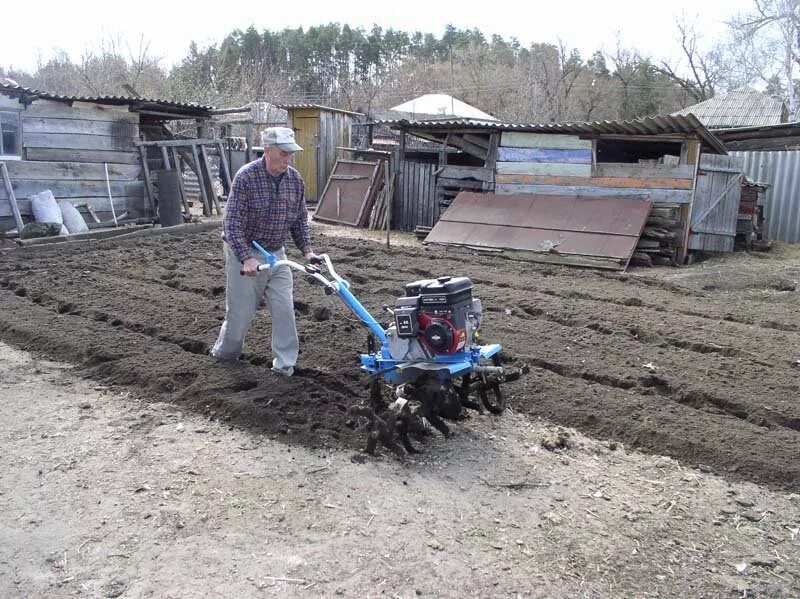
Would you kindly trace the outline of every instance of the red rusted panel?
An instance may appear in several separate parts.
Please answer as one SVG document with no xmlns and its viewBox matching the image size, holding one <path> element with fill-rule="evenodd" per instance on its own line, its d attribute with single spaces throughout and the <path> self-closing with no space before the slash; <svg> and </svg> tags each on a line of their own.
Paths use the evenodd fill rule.
<svg viewBox="0 0 800 599">
<path fill-rule="evenodd" d="M 500 195 L 485 193 L 461 192 L 426 238 L 427 242 L 545 253 L 551 262 L 558 262 L 558 256 L 601 258 L 626 268 L 647 220 L 652 205 L 652 201 L 617 198 L 590 198 L 528 194 Z M 569 264 L 575 260 L 563 260 Z"/>
</svg>

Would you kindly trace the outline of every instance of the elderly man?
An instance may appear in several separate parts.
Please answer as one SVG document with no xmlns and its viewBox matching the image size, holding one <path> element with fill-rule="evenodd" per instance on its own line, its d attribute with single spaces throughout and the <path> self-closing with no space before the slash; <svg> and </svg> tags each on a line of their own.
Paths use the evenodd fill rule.
<svg viewBox="0 0 800 599">
<path fill-rule="evenodd" d="M 301 150 L 291 129 L 273 126 L 262 133 L 263 158 L 242 166 L 233 180 L 224 215 L 224 234 L 226 262 L 226 316 L 211 354 L 217 358 L 232 361 L 239 359 L 243 349 L 245 335 L 264 295 L 272 320 L 272 370 L 287 377 L 293 374 L 299 350 L 293 302 L 293 280 L 290 268 L 283 266 L 258 272 L 258 267 L 265 259 L 251 246 L 254 240 L 281 260 L 285 258 L 284 243 L 289 234 L 307 261 L 313 258 L 304 193 L 304 183 L 298 171 L 290 166 L 294 153 Z"/>
</svg>

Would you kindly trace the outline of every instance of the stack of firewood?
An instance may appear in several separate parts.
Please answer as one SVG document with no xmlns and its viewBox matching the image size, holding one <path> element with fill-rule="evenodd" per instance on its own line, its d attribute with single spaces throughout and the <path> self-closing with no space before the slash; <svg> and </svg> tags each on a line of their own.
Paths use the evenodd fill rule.
<svg viewBox="0 0 800 599">
<path fill-rule="evenodd" d="M 630 264 L 637 266 L 668 266 L 676 264 L 677 243 L 684 225 L 679 221 L 678 208 L 657 206 L 652 209 L 631 260 Z"/>
</svg>

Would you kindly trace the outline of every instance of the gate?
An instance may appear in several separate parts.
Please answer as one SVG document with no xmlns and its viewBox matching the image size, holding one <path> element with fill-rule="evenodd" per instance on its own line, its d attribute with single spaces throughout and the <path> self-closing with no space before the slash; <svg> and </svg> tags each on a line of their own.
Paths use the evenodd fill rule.
<svg viewBox="0 0 800 599">
<path fill-rule="evenodd" d="M 741 190 L 741 182 L 743 174 L 743 161 L 740 157 L 704 154 L 701 157 L 692 207 L 689 249 L 713 252 L 733 252 Z"/>
</svg>

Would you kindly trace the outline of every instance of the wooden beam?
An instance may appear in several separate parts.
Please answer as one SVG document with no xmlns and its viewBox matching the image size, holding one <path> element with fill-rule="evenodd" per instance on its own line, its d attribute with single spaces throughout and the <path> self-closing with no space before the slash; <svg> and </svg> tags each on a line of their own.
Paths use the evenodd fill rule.
<svg viewBox="0 0 800 599">
<path fill-rule="evenodd" d="M 195 114 L 175 113 L 164 111 L 154 110 L 132 106 L 131 108 L 132 112 L 144 115 L 153 116 L 171 120 L 185 120 L 203 118 L 205 117 L 199 117 Z"/>
<path fill-rule="evenodd" d="M 254 125 L 252 122 L 245 125 L 246 130 L 245 137 L 246 142 L 245 155 L 245 162 L 248 163 L 253 160 L 254 153 L 253 149 L 254 143 Z"/>
<path fill-rule="evenodd" d="M 203 212 L 205 216 L 211 216 L 211 209 L 210 200 L 207 196 L 207 190 L 204 183 L 203 170 L 200 161 L 196 144 L 192 145 L 191 149 L 194 162 L 197 167 L 196 173 L 203 203 Z"/>
<path fill-rule="evenodd" d="M 222 213 L 212 182 L 212 174 L 206 151 L 206 146 L 202 145 L 198 147 L 198 149 L 202 157 L 206 173 L 206 182 L 208 186 L 212 201 L 211 204 L 216 210 L 218 215 Z"/>
<path fill-rule="evenodd" d="M 668 165 L 643 165 L 631 163 L 596 163 L 594 170 L 594 175 L 598 177 L 625 177 L 646 179 L 647 178 L 675 178 L 686 179 L 692 181 L 695 175 L 694 163 L 687 165 L 672 166 Z"/>
<path fill-rule="evenodd" d="M 24 135 L 35 134 L 78 134 L 112 136 L 121 131 L 129 132 L 132 139 L 139 136 L 139 127 L 137 123 L 126 120 L 119 121 L 109 120 L 99 120 L 95 121 L 79 119 L 36 117 L 27 117 L 23 111 L 22 126 Z"/>
<path fill-rule="evenodd" d="M 139 164 L 140 159 L 131 147 L 131 151 L 89 150 L 58 148 L 26 148 L 26 157 L 28 161 L 70 162 L 79 163 L 106 163 L 110 165 L 115 164 Z"/>
<path fill-rule="evenodd" d="M 166 140 L 144 141 L 139 141 L 137 140 L 133 142 L 135 146 L 143 146 L 147 147 L 152 146 L 161 147 L 182 146 L 213 145 L 222 141 L 218 139 L 202 138 L 193 138 L 191 139 L 174 139 Z"/>
<path fill-rule="evenodd" d="M 151 214 L 154 218 L 157 216 L 154 194 L 150 172 L 147 159 L 147 150 L 143 147 L 139 147 L 139 150 L 143 167 L 146 194 L 149 205 L 150 206 Z"/>
<path fill-rule="evenodd" d="M 217 142 L 216 146 L 218 150 L 219 154 L 220 162 L 223 168 L 223 172 L 227 186 L 227 189 L 230 190 L 232 185 L 232 178 L 228 161 L 228 157 L 225 153 L 221 142 Z"/>
<path fill-rule="evenodd" d="M 490 140 L 488 136 L 484 136 L 466 133 L 463 138 L 474 145 L 481 147 L 486 150 L 488 150 L 490 146 Z"/>
<path fill-rule="evenodd" d="M 585 135 L 586 140 L 595 138 L 605 140 L 611 140 L 649 142 L 683 143 L 687 139 L 687 135 L 675 134 L 645 134 L 641 135 L 631 134 L 592 133 L 591 133 Z"/>
<path fill-rule="evenodd" d="M 680 220 L 686 223 L 680 236 L 676 253 L 676 260 L 679 265 L 683 265 L 688 258 L 689 242 L 691 231 L 692 210 L 697 190 L 698 175 L 700 167 L 700 158 L 701 154 L 699 141 L 694 141 L 689 143 L 687 150 L 687 159 L 690 160 L 694 170 L 693 177 L 693 185 L 690 202 L 680 207 Z"/>
<path fill-rule="evenodd" d="M 56 180 L 52 181 L 44 180 L 18 180 L 12 180 L 12 187 L 17 198 L 27 197 L 45 190 L 51 190 L 55 198 L 94 197 L 108 197 L 108 192 L 106 181 L 80 181 Z M 110 186 L 113 194 L 119 196 L 144 196 L 144 184 L 140 181 L 110 181 Z M 0 188 L 0 199 L 5 199 L 9 196 L 4 188 Z"/>
<path fill-rule="evenodd" d="M 124 151 L 129 148 L 133 151 L 133 137 L 124 141 L 114 136 L 60 133 L 56 134 L 42 133 L 23 134 L 23 147 L 28 148 L 47 148 L 52 149 Z"/>
<path fill-rule="evenodd" d="M 448 165 L 443 167 L 439 172 L 439 177 L 454 179 L 475 179 L 480 181 L 489 182 L 494 181 L 494 172 L 491 168 L 470 166 Z"/>
<path fill-rule="evenodd" d="M 247 113 L 251 112 L 251 108 L 248 104 L 248 106 L 235 107 L 229 108 L 222 108 L 210 110 L 208 114 L 215 115 L 234 114 Z"/>
<path fill-rule="evenodd" d="M 98 105 L 93 105 L 89 107 L 70 106 L 64 103 L 56 102 L 37 101 L 22 112 L 23 119 L 34 117 L 45 117 L 55 119 L 67 119 L 72 120 L 77 119 L 89 121 L 126 121 L 132 123 L 139 124 L 139 115 L 129 112 L 127 107 L 114 107 Z"/>
<path fill-rule="evenodd" d="M 498 158 L 498 150 L 501 136 L 499 132 L 493 132 L 490 137 L 490 143 L 487 154 L 487 158 L 485 165 L 492 173 L 493 178 L 494 176 L 494 171 Z"/>
<path fill-rule="evenodd" d="M 476 157 L 484 161 L 486 161 L 488 154 L 487 150 L 466 140 L 463 136 L 456 135 L 452 135 L 445 138 L 447 143 L 456 147 L 467 153 Z"/>
<path fill-rule="evenodd" d="M 108 239 L 129 233 L 138 230 L 152 228 L 153 224 L 143 224 L 139 225 L 127 226 L 123 228 L 117 228 L 108 230 L 98 230 L 82 233 L 72 234 L 66 239 L 62 236 L 49 237 L 18 240 L 17 243 L 23 247 L 33 247 L 53 244 L 56 243 L 73 243 L 79 241 Z"/>
<path fill-rule="evenodd" d="M 4 185 L 8 197 L 8 201 L 13 215 L 18 234 L 21 233 L 24 226 L 11 183 L 8 171 L 6 166 L 6 162 L 0 162 L 0 175 L 2 175 Z"/>
<path fill-rule="evenodd" d="M 385 160 L 391 160 L 392 152 L 388 151 L 384 151 L 368 149 L 362 149 L 349 147 L 337 146 L 336 148 L 337 150 L 350 152 L 356 154 L 368 156 Z"/>
<path fill-rule="evenodd" d="M 173 161 L 178 175 L 178 179 L 180 198 L 184 208 L 187 218 L 190 217 L 190 208 L 184 186 L 182 171 L 180 164 L 180 160 L 176 148 L 172 146 L 171 150 Z"/>
<path fill-rule="evenodd" d="M 160 147 L 162 159 L 164 167 L 164 170 L 171 170 L 171 168 L 169 156 L 167 146 L 158 146 Z M 175 146 L 170 146 L 173 147 Z"/>
<path fill-rule="evenodd" d="M 592 160 L 592 153 L 590 149 L 554 149 L 532 148 L 520 148 L 500 147 L 498 150 L 498 161 L 509 162 L 565 163 L 572 164 L 591 164 Z"/>
<path fill-rule="evenodd" d="M 580 139 L 577 135 L 559 134 L 551 134 L 520 132 L 502 132 L 500 146 L 505 147 L 515 147 L 563 149 L 592 149 L 592 141 Z"/>
<path fill-rule="evenodd" d="M 559 176 L 569 176 L 590 177 L 592 168 L 590 164 L 544 163 L 510 162 L 498 162 L 496 165 L 496 170 L 498 174 L 523 174 L 536 175 Z"/>
<path fill-rule="evenodd" d="M 667 204 L 689 204 L 692 196 L 690 190 L 657 189 L 611 188 L 592 186 L 532 185 L 524 185 L 502 184 L 498 183 L 494 186 L 497 194 L 526 194 L 563 195 L 573 197 L 596 197 L 601 198 L 615 197 L 635 199 L 651 199 L 654 203 Z"/>
<path fill-rule="evenodd" d="M 103 164 L 66 161 L 51 161 L 15 160 L 6 163 L 10 179 L 69 180 L 84 180 L 105 181 L 105 170 Z M 111 181 L 134 181 L 138 179 L 141 173 L 142 169 L 140 164 L 116 164 L 108 163 L 108 174 Z"/>
<path fill-rule="evenodd" d="M 563 185 L 567 186 L 574 185 L 608 187 L 654 189 L 661 188 L 690 190 L 693 182 L 689 179 L 663 178 L 642 179 L 633 177 L 582 177 L 511 174 L 498 174 L 495 181 L 500 184 L 539 185 Z"/>
</svg>

